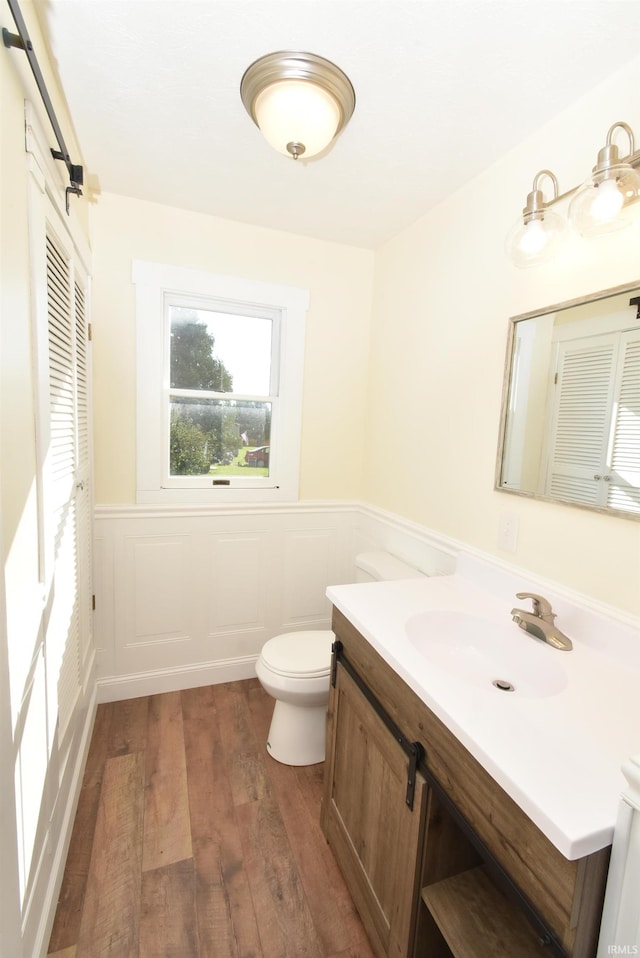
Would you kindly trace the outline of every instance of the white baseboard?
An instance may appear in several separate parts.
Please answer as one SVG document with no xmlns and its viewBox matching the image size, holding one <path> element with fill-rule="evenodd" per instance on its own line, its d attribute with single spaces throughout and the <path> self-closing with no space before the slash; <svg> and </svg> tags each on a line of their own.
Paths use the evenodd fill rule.
<svg viewBox="0 0 640 958">
<path fill-rule="evenodd" d="M 255 667 L 256 655 L 195 664 L 176 668 L 170 668 L 99 679 L 97 685 L 97 697 L 99 704 L 173 691 L 252 678 L 256 676 Z"/>
</svg>

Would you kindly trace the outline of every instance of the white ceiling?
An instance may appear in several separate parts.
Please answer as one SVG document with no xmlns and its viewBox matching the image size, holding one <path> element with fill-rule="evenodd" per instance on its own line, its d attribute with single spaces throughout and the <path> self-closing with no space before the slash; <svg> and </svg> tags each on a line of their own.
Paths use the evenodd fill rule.
<svg viewBox="0 0 640 958">
<path fill-rule="evenodd" d="M 86 165 L 84 180 L 95 188 L 310 236 L 373 248 L 400 231 L 634 56 L 640 34 L 640 0 L 37 0 L 37 9 L 64 88 Z M 356 111 L 349 125 L 323 158 L 295 162 L 271 150 L 247 115 L 238 96 L 242 73 L 255 58 L 279 49 L 311 51 L 335 61 L 349 76 L 357 93 Z"/>
</svg>

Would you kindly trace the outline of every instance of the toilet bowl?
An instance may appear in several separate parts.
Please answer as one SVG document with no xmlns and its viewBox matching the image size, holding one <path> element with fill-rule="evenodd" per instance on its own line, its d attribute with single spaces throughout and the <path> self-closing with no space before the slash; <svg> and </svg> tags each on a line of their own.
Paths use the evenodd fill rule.
<svg viewBox="0 0 640 958">
<path fill-rule="evenodd" d="M 276 701 L 267 741 L 267 751 L 279 762 L 290 765 L 309 765 L 323 762 L 325 755 L 325 719 L 329 691 L 331 647 L 335 637 L 331 630 L 310 630 L 279 635 L 267 641 L 256 664 L 256 674 L 264 688 Z"/>
<path fill-rule="evenodd" d="M 326 714 L 330 683 L 331 649 L 335 636 L 330 630 L 308 630 L 277 635 L 266 642 L 256 663 L 256 674 L 266 692 L 276 700 L 267 740 L 267 750 L 274 759 L 284 764 L 295 766 L 316 764 L 325 760 Z M 422 573 L 388 553 L 378 551 L 359 554 L 356 558 L 356 582 L 423 577 Z"/>
</svg>

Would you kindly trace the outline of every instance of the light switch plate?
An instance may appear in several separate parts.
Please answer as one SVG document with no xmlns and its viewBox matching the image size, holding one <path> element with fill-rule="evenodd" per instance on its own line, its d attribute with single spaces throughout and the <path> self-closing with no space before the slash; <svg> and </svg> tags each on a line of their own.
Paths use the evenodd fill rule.
<svg viewBox="0 0 640 958">
<path fill-rule="evenodd" d="M 517 546 L 519 526 L 519 519 L 515 514 L 509 513 L 502 513 L 499 522 L 498 543 L 498 547 L 505 551 L 515 553 L 517 550 Z"/>
</svg>

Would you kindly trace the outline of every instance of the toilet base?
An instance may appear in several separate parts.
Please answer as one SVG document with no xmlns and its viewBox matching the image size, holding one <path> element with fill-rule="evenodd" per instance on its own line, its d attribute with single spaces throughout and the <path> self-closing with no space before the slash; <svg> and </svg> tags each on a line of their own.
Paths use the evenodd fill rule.
<svg viewBox="0 0 640 958">
<path fill-rule="evenodd" d="M 267 750 L 272 757 L 280 763 L 292 766 L 314 765 L 325 760 L 327 706 L 301 707 L 277 699 L 267 739 Z"/>
</svg>

